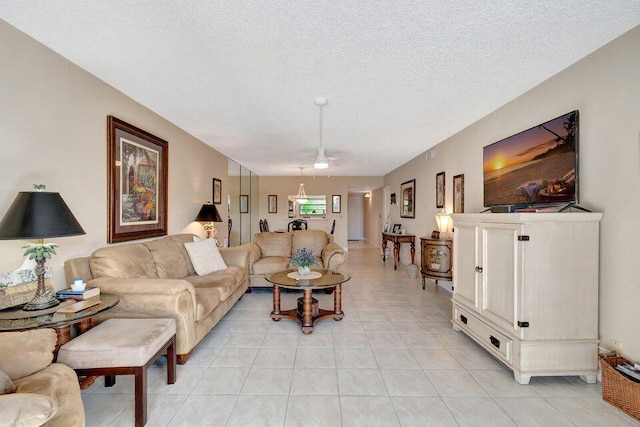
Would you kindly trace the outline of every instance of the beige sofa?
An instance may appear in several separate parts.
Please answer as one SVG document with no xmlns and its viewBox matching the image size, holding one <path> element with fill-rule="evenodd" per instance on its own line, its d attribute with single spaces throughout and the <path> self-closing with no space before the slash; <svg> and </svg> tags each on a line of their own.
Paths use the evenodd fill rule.
<svg viewBox="0 0 640 427">
<path fill-rule="evenodd" d="M 297 250 L 303 247 L 312 250 L 319 259 L 319 267 L 325 268 L 336 271 L 346 261 L 344 249 L 335 243 L 330 241 L 329 235 L 325 232 L 320 230 L 303 230 L 284 233 L 270 232 L 256 233 L 251 244 L 251 252 L 249 262 L 249 287 L 268 287 L 273 285 L 265 279 L 266 276 L 289 268 L 291 255 Z"/>
<path fill-rule="evenodd" d="M 98 323 L 108 318 L 174 318 L 176 322 L 176 351 L 178 355 L 178 363 L 184 364 L 195 346 L 244 294 L 248 287 L 249 245 L 230 248 L 219 248 L 227 269 L 200 276 L 196 273 L 184 243 L 193 242 L 193 234 L 180 234 L 146 242 L 110 246 L 98 249 L 89 257 L 75 258 L 65 262 L 65 268 L 67 283 L 72 283 L 74 277 L 83 277 L 88 286 L 99 286 L 102 293 L 112 293 L 120 296 L 119 304 L 94 318 Z"/>
<path fill-rule="evenodd" d="M 85 414 L 78 379 L 74 370 L 60 363 L 52 363 L 57 338 L 54 330 L 45 328 L 19 332 L 8 332 L 0 333 L 0 371 L 4 372 L 11 382 L 5 376 L 0 389 L 8 389 L 12 381 L 16 391 L 0 395 L 0 426 L 16 426 L 81 427 L 85 425 Z"/>
</svg>

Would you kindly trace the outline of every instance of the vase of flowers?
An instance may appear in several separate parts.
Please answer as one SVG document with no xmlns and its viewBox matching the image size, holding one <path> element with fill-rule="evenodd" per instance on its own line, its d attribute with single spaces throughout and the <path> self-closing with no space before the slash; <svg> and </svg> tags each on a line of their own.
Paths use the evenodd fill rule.
<svg viewBox="0 0 640 427">
<path fill-rule="evenodd" d="M 291 265 L 298 268 L 298 271 L 301 276 L 309 275 L 311 266 L 317 263 L 317 259 L 312 250 L 305 248 L 300 249 L 296 250 L 291 258 Z"/>
</svg>

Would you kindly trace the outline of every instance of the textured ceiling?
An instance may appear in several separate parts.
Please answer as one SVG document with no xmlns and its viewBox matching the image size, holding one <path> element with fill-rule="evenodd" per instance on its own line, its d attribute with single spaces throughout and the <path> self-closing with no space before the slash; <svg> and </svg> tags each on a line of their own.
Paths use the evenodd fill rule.
<svg viewBox="0 0 640 427">
<path fill-rule="evenodd" d="M 320 95 L 330 100 L 324 111 L 323 142 L 332 161 L 328 170 L 305 169 L 305 175 L 384 175 L 619 36 L 640 23 L 640 0 L 589 0 L 479 1 L 425 0 L 365 2 L 361 0 L 271 1 L 248 0 L 200 1 L 0 0 L 1 18 L 259 175 L 299 175 L 298 167 L 312 164 L 319 141 L 319 110 L 313 100 Z"/>
</svg>

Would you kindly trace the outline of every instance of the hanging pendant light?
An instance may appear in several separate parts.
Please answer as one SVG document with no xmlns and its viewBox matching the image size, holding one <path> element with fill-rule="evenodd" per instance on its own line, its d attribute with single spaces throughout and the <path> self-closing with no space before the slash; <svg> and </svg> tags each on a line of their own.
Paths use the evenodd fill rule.
<svg viewBox="0 0 640 427">
<path fill-rule="evenodd" d="M 323 124 L 323 107 L 327 105 L 328 101 L 327 98 L 319 97 L 315 99 L 315 104 L 320 108 L 319 115 L 319 145 L 320 145 L 317 149 L 317 155 L 314 164 L 314 168 L 319 169 L 325 169 L 329 166 L 327 158 L 325 154 L 325 149 L 323 146 L 322 136 Z"/>
<path fill-rule="evenodd" d="M 303 171 L 304 167 L 300 167 L 300 176 L 301 176 L 298 193 L 296 197 L 296 200 L 307 200 L 307 196 L 305 192 L 303 180 Z"/>
</svg>

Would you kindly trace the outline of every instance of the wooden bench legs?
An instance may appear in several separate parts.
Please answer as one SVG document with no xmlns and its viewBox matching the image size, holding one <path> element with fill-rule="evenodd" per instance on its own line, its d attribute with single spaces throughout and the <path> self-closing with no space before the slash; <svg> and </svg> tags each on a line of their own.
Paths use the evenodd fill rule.
<svg viewBox="0 0 640 427">
<path fill-rule="evenodd" d="M 175 335 L 143 366 L 107 367 L 84 369 L 76 369 L 77 375 L 82 376 L 105 375 L 105 386 L 108 387 L 115 385 L 115 375 L 135 375 L 135 427 L 143 427 L 147 421 L 147 370 L 159 356 L 166 352 L 167 356 L 167 384 L 174 384 L 176 380 L 176 364 Z"/>
</svg>

